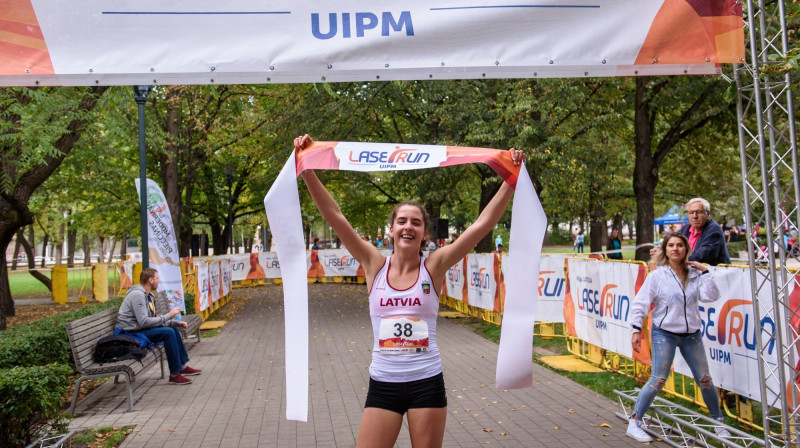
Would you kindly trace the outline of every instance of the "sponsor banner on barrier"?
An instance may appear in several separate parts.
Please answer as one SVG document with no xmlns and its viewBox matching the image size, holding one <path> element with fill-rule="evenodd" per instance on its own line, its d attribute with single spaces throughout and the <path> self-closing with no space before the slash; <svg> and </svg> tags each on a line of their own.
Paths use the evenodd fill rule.
<svg viewBox="0 0 800 448">
<path fill-rule="evenodd" d="M 496 303 L 497 285 L 495 271 L 495 259 L 494 254 L 469 254 L 467 257 L 467 267 L 468 297 L 470 305 L 483 309 L 499 311 L 499 307 L 496 309 Z"/>
<path fill-rule="evenodd" d="M 176 306 L 185 311 L 184 295 L 177 241 L 172 221 L 172 217 L 165 197 L 160 187 L 150 179 L 146 179 L 145 189 L 147 210 L 148 244 L 149 265 L 158 271 L 160 281 L 158 287 L 158 292 L 164 292 L 171 309 Z M 141 193 L 140 186 L 140 181 L 137 177 L 135 181 L 137 192 Z"/>
<path fill-rule="evenodd" d="M 565 261 L 569 255 L 543 254 L 541 259 L 539 276 L 537 310 L 536 316 L 538 322 L 564 322 L 564 301 L 566 282 L 564 272 L 564 265 Z"/>
<path fill-rule="evenodd" d="M 701 330 L 703 337 L 703 342 L 711 376 L 716 386 L 735 393 L 759 400 L 761 399 L 756 332 L 759 328 L 763 328 L 762 337 L 766 349 L 763 353 L 767 362 L 766 369 L 775 369 L 777 364 L 775 341 L 766 336 L 775 332 L 775 322 L 762 309 L 760 326 L 756 321 L 754 314 L 749 267 L 709 267 L 720 292 L 720 300 L 708 303 L 699 303 L 699 309 L 703 325 Z M 675 358 L 674 371 L 691 377 L 692 373 L 679 351 Z M 762 302 L 771 303 L 771 284 L 765 284 L 759 293 Z M 769 384 L 767 389 L 773 391 L 781 390 L 777 384 Z"/>
<path fill-rule="evenodd" d="M 199 311 L 204 311 L 211 305 L 211 295 L 209 273 L 208 264 L 203 261 L 196 261 L 195 267 L 196 273 L 197 288 L 198 294 L 196 298 L 196 306 Z"/>
<path fill-rule="evenodd" d="M 222 296 L 227 296 L 231 292 L 232 282 L 232 276 L 231 263 L 230 259 L 226 259 L 219 260 L 221 278 Z"/>
<path fill-rule="evenodd" d="M 331 249 L 327 250 L 318 250 L 318 259 L 323 271 L 323 276 L 354 276 L 358 275 L 358 269 L 360 265 L 358 262 L 348 251 L 339 249 Z M 312 257 L 312 265 L 309 269 L 313 269 L 313 254 Z"/>
<path fill-rule="evenodd" d="M 221 298 L 222 285 L 220 272 L 219 265 L 219 261 L 215 260 L 207 263 L 208 269 L 209 283 L 209 287 L 211 303 L 216 302 Z"/>
<path fill-rule="evenodd" d="M 465 268 L 466 264 L 466 258 L 461 260 L 451 267 L 448 270 L 445 277 L 445 294 L 457 300 L 463 301 L 468 298 L 465 293 L 466 285 L 466 272 Z"/>
<path fill-rule="evenodd" d="M 566 258 L 568 280 L 566 286 L 564 317 L 571 334 L 594 345 L 630 358 L 632 357 L 631 332 L 628 322 L 631 306 L 639 285 L 643 283 L 646 272 L 645 266 L 639 264 L 606 262 L 592 259 L 584 259 Z"/>
<path fill-rule="evenodd" d="M 344 0 L 337 2 L 239 0 L 231 3 L 200 0 L 189 2 L 161 2 L 153 0 L 17 0 L 5 3 L 0 18 L 0 85 L 94 85 L 266 83 L 414 79 L 568 77 L 719 73 L 717 63 L 739 63 L 745 56 L 741 1 L 725 0 L 715 2 L 658 0 L 595 0 L 591 2 L 514 4 L 495 1 L 462 0 L 458 3 L 413 0 L 397 3 Z"/>
</svg>

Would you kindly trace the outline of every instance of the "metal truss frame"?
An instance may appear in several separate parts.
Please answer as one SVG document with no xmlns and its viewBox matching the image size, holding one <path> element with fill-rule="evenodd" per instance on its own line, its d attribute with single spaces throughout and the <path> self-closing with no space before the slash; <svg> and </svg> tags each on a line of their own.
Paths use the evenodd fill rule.
<svg viewBox="0 0 800 448">
<path fill-rule="evenodd" d="M 652 436 L 676 448 L 689 447 L 711 447 L 718 446 L 748 448 L 766 446 L 764 441 L 750 434 L 729 426 L 724 426 L 731 432 L 731 437 L 723 438 L 716 435 L 714 428 L 721 425 L 718 421 L 657 396 L 650 408 L 649 414 L 643 417 L 643 429 Z M 613 390 L 618 397 L 620 411 L 615 414 L 627 422 L 630 416 L 628 411 L 636 401 L 639 389 L 628 391 Z"/>
<path fill-rule="evenodd" d="M 800 391 L 798 372 L 800 353 L 800 312 L 790 296 L 795 278 L 786 261 L 793 258 L 784 245 L 784 236 L 797 229 L 800 222 L 800 184 L 798 177 L 797 138 L 794 121 L 795 112 L 789 74 L 765 74 L 764 69 L 776 63 L 769 58 L 774 55 L 785 56 L 789 51 L 784 0 L 748 0 L 744 10 L 747 60 L 733 66 L 738 93 L 737 113 L 748 246 L 755 321 L 763 325 L 762 331 L 755 331 L 758 350 L 765 446 L 796 446 L 798 442 L 798 415 L 800 407 L 790 405 L 797 402 Z M 754 231 L 757 227 L 766 230 L 766 244 L 760 243 Z M 762 324 L 771 318 L 774 327 Z"/>
</svg>

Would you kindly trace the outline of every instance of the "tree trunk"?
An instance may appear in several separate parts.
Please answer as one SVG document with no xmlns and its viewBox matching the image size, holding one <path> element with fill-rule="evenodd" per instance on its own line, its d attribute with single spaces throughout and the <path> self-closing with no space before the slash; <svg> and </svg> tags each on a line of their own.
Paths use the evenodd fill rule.
<svg viewBox="0 0 800 448">
<path fill-rule="evenodd" d="M 204 228 L 201 233 L 200 240 L 200 252 L 201 256 L 208 256 L 208 251 L 207 246 L 208 248 L 207 239 L 208 237 L 206 232 Z"/>
<path fill-rule="evenodd" d="M 492 179 L 486 182 L 482 182 L 479 206 L 479 213 L 482 212 L 497 192 L 502 184 L 501 180 Z M 490 253 L 495 250 L 493 232 L 489 232 L 482 240 L 480 240 L 475 249 L 477 253 Z"/>
<path fill-rule="evenodd" d="M 0 330 L 4 330 L 6 323 L 6 316 L 15 316 L 14 303 L 10 290 L 10 286 L 8 277 L 7 254 L 7 248 L 15 234 L 18 226 L 12 225 L 3 225 L 4 223 L 0 222 Z"/>
<path fill-rule="evenodd" d="M 105 237 L 98 235 L 97 239 L 98 253 L 98 263 L 104 263 L 106 262 L 105 251 Z"/>
<path fill-rule="evenodd" d="M 222 255 L 226 254 L 228 247 L 228 239 L 227 232 L 220 226 L 213 222 L 208 226 L 210 227 L 212 243 L 213 252 L 215 256 Z"/>
<path fill-rule="evenodd" d="M 634 143 L 635 151 L 635 163 L 633 179 L 633 188 L 636 199 L 637 208 L 636 229 L 636 241 L 637 245 L 653 242 L 654 235 L 652 225 L 654 221 L 654 195 L 658 180 L 658 167 L 654 162 L 652 150 L 652 126 L 650 116 L 650 104 L 647 94 L 648 77 L 636 78 L 635 111 L 635 139 Z M 635 256 L 637 260 L 646 261 L 650 259 L 649 246 L 637 248 Z"/>
<path fill-rule="evenodd" d="M 46 265 L 47 254 L 47 250 L 49 243 L 49 234 L 45 233 L 42 244 L 42 258 L 40 266 L 43 269 Z"/>
<path fill-rule="evenodd" d="M 41 282 L 52 292 L 52 280 L 48 277 L 40 272 L 35 268 L 34 251 L 31 245 L 28 240 L 23 237 L 20 241 L 25 251 L 29 261 L 28 260 L 29 273 L 35 278 Z"/>
<path fill-rule="evenodd" d="M 121 238 L 120 255 L 121 261 L 125 261 L 127 256 L 127 245 L 128 235 L 126 234 Z"/>
<path fill-rule="evenodd" d="M 74 267 L 75 252 L 76 248 L 77 238 L 77 229 L 68 228 L 67 233 L 67 267 L 70 268 Z"/>
<path fill-rule="evenodd" d="M 20 241 L 20 237 L 22 234 L 23 229 L 21 227 L 17 232 L 18 234 L 14 241 L 14 246 L 11 270 L 13 271 L 17 270 L 17 267 L 21 245 Z"/>
<path fill-rule="evenodd" d="M 91 250 L 89 238 L 87 234 L 83 234 L 82 239 L 82 243 L 84 254 L 84 266 L 91 266 Z"/>
<path fill-rule="evenodd" d="M 65 238 L 65 225 L 66 224 L 62 223 L 59 228 L 59 243 L 55 247 L 55 265 L 61 265 L 63 261 L 63 249 Z"/>
<path fill-rule="evenodd" d="M 117 242 L 115 237 L 111 237 L 110 245 L 106 262 L 109 263 L 113 261 L 113 256 Z"/>
</svg>

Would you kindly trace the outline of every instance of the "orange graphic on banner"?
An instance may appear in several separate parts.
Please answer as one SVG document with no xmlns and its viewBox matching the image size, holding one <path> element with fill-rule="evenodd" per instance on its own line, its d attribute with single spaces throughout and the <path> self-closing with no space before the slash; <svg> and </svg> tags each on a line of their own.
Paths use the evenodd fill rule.
<svg viewBox="0 0 800 448">
<path fill-rule="evenodd" d="M 651 364 L 651 336 L 652 322 L 650 318 L 650 313 L 655 305 L 651 304 L 650 309 L 642 324 L 642 330 L 640 334 L 641 338 L 641 344 L 639 352 L 633 351 L 633 358 L 637 361 L 649 365 Z M 647 274 L 646 266 L 640 264 L 635 283 L 635 293 L 637 295 L 644 282 Z"/>
<path fill-rule="evenodd" d="M 258 252 L 254 252 L 250 254 L 250 268 L 247 274 L 246 279 L 265 279 L 266 277 L 264 269 L 260 264 L 258 258 Z"/>
<path fill-rule="evenodd" d="M 565 284 L 564 313 L 565 323 L 569 335 L 573 337 L 577 337 L 577 332 L 575 326 L 575 318 L 576 314 L 575 307 L 571 294 L 570 284 L 568 270 L 568 261 L 566 258 L 564 262 Z"/>
<path fill-rule="evenodd" d="M 789 296 L 789 309 L 791 313 L 790 323 L 792 332 L 792 337 L 796 339 L 800 334 L 800 271 L 794 277 L 794 283 L 792 291 Z M 789 380 L 786 387 L 786 393 L 789 409 L 793 408 L 792 397 L 792 380 Z M 794 380 L 796 387 L 800 388 L 800 376 Z M 795 348 L 800 356 L 800 348 L 795 343 Z M 799 360 L 794 370 L 800 369 L 800 362 Z"/>
<path fill-rule="evenodd" d="M 501 270 L 501 255 L 495 252 L 494 257 L 494 263 L 493 261 L 495 285 L 497 285 L 494 298 L 494 311 L 499 312 L 501 311 L 500 304 L 501 290 L 502 288 L 502 296 L 505 297 L 505 290 L 504 277 Z"/>
<path fill-rule="evenodd" d="M 468 271 L 467 268 L 467 257 L 462 258 L 462 271 L 465 277 L 462 288 L 462 301 L 467 305 L 469 305 L 468 281 L 466 277 Z"/>
<path fill-rule="evenodd" d="M 0 4 L 0 59 L 0 75 L 49 74 L 54 74 L 52 62 L 40 27 L 30 0 L 2 0 Z"/>
<path fill-rule="evenodd" d="M 669 64 L 692 63 L 740 63 L 745 56 L 744 33 L 741 2 L 734 0 L 665 0 L 654 20 L 634 64 L 665 63 Z"/>
<path fill-rule="evenodd" d="M 307 274 L 307 278 L 316 278 L 325 276 L 324 268 L 321 263 L 319 259 L 318 251 L 313 249 L 310 253 L 310 267 Z"/>
</svg>

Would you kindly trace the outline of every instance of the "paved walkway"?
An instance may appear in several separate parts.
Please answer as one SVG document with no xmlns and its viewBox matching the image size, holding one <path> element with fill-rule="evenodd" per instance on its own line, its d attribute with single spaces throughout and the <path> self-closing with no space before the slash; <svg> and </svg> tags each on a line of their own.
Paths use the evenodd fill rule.
<svg viewBox="0 0 800 448">
<path fill-rule="evenodd" d="M 367 389 L 372 338 L 364 285 L 310 285 L 310 402 L 308 423 L 285 420 L 282 290 L 274 285 L 235 291 L 253 296 L 241 311 L 216 337 L 205 339 L 190 351 L 191 365 L 204 371 L 190 386 L 173 386 L 160 379 L 157 369 L 152 369 L 134 384 L 134 412 L 126 413 L 125 384 L 105 383 L 80 402 L 71 427 L 118 425 L 137 425 L 122 447 L 354 447 Z M 444 442 L 445 447 L 474 447 L 478 446 L 599 448 L 642 445 L 625 436 L 625 423 L 615 417 L 616 403 L 538 365 L 533 365 L 534 387 L 521 390 L 498 390 L 493 386 L 497 345 L 456 323 L 440 318 L 437 329 L 448 391 L 448 417 Z M 410 441 L 405 423 L 396 446 L 410 447 Z M 606 422 L 613 428 L 601 427 Z"/>
</svg>

